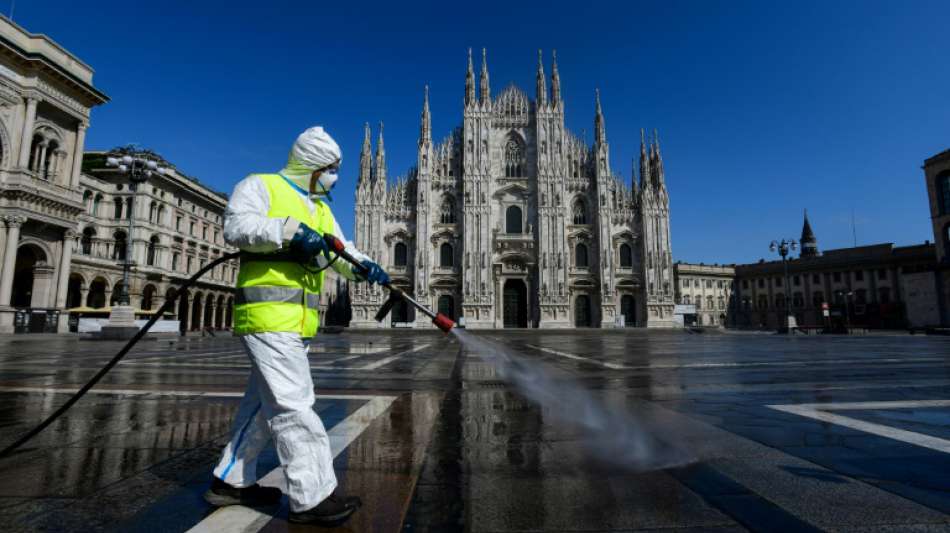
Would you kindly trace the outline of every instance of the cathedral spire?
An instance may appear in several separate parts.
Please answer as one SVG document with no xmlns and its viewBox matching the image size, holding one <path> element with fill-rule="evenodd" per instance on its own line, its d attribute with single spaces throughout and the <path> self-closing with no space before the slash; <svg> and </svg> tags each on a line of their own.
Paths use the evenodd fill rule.
<svg viewBox="0 0 950 533">
<path fill-rule="evenodd" d="M 600 98 L 600 93 L 598 88 L 595 91 L 596 108 L 595 117 L 595 143 L 599 145 L 606 142 L 606 136 L 605 127 Z"/>
<path fill-rule="evenodd" d="M 466 91 L 465 94 L 465 106 L 475 103 L 475 91 L 473 66 L 472 55 L 472 49 L 468 48 L 468 62 L 465 86 Z"/>
<path fill-rule="evenodd" d="M 385 192 L 387 177 L 383 131 L 384 126 L 382 121 L 380 123 L 376 149 L 375 162 L 375 184 L 377 191 L 381 190 Z"/>
<path fill-rule="evenodd" d="M 817 241 L 809 222 L 806 209 L 804 212 L 804 220 L 800 240 L 801 250 L 800 257 L 815 257 L 820 255 L 818 248 Z"/>
<path fill-rule="evenodd" d="M 639 160 L 640 172 L 640 187 L 642 191 L 647 191 L 652 181 L 650 170 L 650 163 L 647 152 L 645 140 L 645 134 L 644 129 L 641 128 L 640 162 Z"/>
<path fill-rule="evenodd" d="M 559 104 L 561 100 L 560 81 L 557 65 L 556 49 L 553 52 L 553 57 L 551 89 L 551 98 L 552 102 L 555 106 Z"/>
<path fill-rule="evenodd" d="M 658 134 L 656 129 L 653 130 L 654 137 L 656 160 L 656 185 L 661 188 L 665 188 L 665 175 L 661 152 L 660 149 L 660 144 Z"/>
<path fill-rule="evenodd" d="M 359 167 L 358 190 L 368 185 L 372 177 L 372 169 L 371 136 L 370 126 L 367 121 L 365 128 L 364 138 L 359 161 Z"/>
<path fill-rule="evenodd" d="M 546 79 L 543 67 L 542 50 L 538 49 L 538 63 L 536 81 L 536 99 L 538 108 L 546 107 L 547 102 L 547 96 Z"/>
<path fill-rule="evenodd" d="M 431 122 L 429 106 L 429 87 L 426 83 L 424 91 L 424 100 L 421 118 L 420 133 L 420 146 L 426 142 L 431 143 Z"/>
<path fill-rule="evenodd" d="M 482 65 L 480 79 L 480 98 L 482 104 L 487 104 L 491 101 L 488 70 L 487 63 L 487 51 L 484 47 L 483 52 Z"/>
</svg>

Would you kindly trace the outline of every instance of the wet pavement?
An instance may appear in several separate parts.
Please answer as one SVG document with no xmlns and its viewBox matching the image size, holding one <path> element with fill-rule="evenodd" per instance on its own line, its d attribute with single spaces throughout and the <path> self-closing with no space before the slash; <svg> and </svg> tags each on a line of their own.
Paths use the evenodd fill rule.
<svg viewBox="0 0 950 533">
<path fill-rule="evenodd" d="M 470 336 L 496 343 L 524 370 L 540 370 L 555 387 L 538 397 L 511 385 L 490 344 L 462 344 L 454 336 L 397 330 L 319 336 L 311 352 L 318 411 L 329 431 L 342 491 L 361 495 L 365 505 L 341 531 L 950 531 L 950 338 L 913 336 L 791 337 L 758 334 L 625 331 L 544 331 L 470 332 Z M 74 408 L 15 455 L 0 460 L 0 530 L 17 531 L 309 531 L 287 523 L 286 499 L 280 509 L 211 508 L 201 500 L 247 380 L 248 364 L 238 341 L 228 337 L 144 341 Z M 120 347 L 119 343 L 9 336 L 0 339 L 0 446 L 7 445 L 68 398 Z M 258 464 L 262 483 L 280 486 L 283 479 L 272 447 Z M 627 453 L 666 463 L 654 470 L 626 460 Z M 604 419 L 618 429 L 589 422 L 603 405 L 615 415 Z M 583 413 L 572 411 L 576 389 L 589 396 L 576 401 Z M 629 450 L 617 449 L 616 439 L 629 439 Z"/>
</svg>

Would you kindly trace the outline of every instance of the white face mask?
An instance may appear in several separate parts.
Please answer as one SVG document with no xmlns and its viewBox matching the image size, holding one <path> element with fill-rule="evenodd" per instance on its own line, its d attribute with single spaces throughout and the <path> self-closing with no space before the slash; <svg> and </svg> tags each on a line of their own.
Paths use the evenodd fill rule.
<svg viewBox="0 0 950 533">
<path fill-rule="evenodd" d="M 317 194 L 325 194 L 329 192 L 334 186 L 338 179 L 338 174 L 334 173 L 325 172 L 320 175 L 317 184 Z"/>
</svg>

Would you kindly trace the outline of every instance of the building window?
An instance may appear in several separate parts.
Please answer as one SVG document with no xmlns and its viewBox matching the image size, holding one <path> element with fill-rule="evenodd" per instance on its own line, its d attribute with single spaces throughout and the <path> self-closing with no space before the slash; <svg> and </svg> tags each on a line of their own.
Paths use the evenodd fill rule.
<svg viewBox="0 0 950 533">
<path fill-rule="evenodd" d="M 950 172 L 946 172 L 937 177 L 937 188 L 940 212 L 941 215 L 945 215 L 950 214 Z"/>
<path fill-rule="evenodd" d="M 149 222 L 154 224 L 155 222 L 156 224 L 157 212 L 157 206 L 156 202 L 152 201 L 150 205 L 149 212 Z"/>
<path fill-rule="evenodd" d="M 857 281 L 863 281 L 863 271 L 859 270 L 854 272 L 854 279 Z"/>
<path fill-rule="evenodd" d="M 397 242 L 394 247 L 394 266 L 399 267 L 403 267 L 407 266 L 407 257 L 408 253 L 407 246 L 401 242 Z"/>
<path fill-rule="evenodd" d="M 588 224 L 586 204 L 582 198 L 578 198 L 574 203 L 572 212 L 573 216 L 573 224 Z"/>
<path fill-rule="evenodd" d="M 887 278 L 887 270 L 882 268 L 877 270 L 877 279 L 880 280 L 886 280 Z"/>
<path fill-rule="evenodd" d="M 717 287 L 720 289 L 724 288 L 723 287 L 723 281 L 721 280 L 720 279 L 717 283 Z"/>
<path fill-rule="evenodd" d="M 712 310 L 710 309 L 714 309 L 714 301 L 713 296 L 707 296 L 706 301 L 706 308 Z"/>
<path fill-rule="evenodd" d="M 796 308 L 800 308 L 804 306 L 804 298 L 801 292 L 795 292 L 793 295 L 793 306 Z"/>
<path fill-rule="evenodd" d="M 113 259 L 123 261 L 126 259 L 127 251 L 127 240 L 125 232 L 121 231 L 117 231 L 114 235 L 114 240 Z"/>
<path fill-rule="evenodd" d="M 447 243 L 443 243 L 440 247 L 440 266 L 446 268 L 450 268 L 454 266 L 454 260 L 453 247 Z"/>
<path fill-rule="evenodd" d="M 833 279 L 835 283 L 840 283 L 841 281 L 841 272 L 834 272 L 833 275 Z"/>
<path fill-rule="evenodd" d="M 713 288 L 713 284 L 712 280 L 706 280 L 706 287 L 707 289 L 711 289 Z"/>
<path fill-rule="evenodd" d="M 867 294 L 865 289 L 859 289 L 855 291 L 855 304 L 865 304 L 867 301 Z"/>
<path fill-rule="evenodd" d="M 520 207 L 512 205 L 506 209 L 506 233 L 511 234 L 522 234 L 522 211 Z"/>
<path fill-rule="evenodd" d="M 890 304 L 890 289 L 886 287 L 878 288 L 878 299 L 880 304 Z"/>
<path fill-rule="evenodd" d="M 188 257 L 187 260 L 187 266 L 186 273 L 191 273 L 193 268 L 193 257 Z"/>
<path fill-rule="evenodd" d="M 93 239 L 95 236 L 95 231 L 92 227 L 88 227 L 83 230 L 83 234 L 81 240 L 81 248 L 82 254 L 86 255 L 90 255 L 92 252 L 92 247 Z"/>
<path fill-rule="evenodd" d="M 132 210 L 133 205 L 132 204 L 132 198 L 130 195 L 126 200 L 125 218 L 128 219 L 132 218 L 133 213 L 132 212 L 133 208 Z"/>
<path fill-rule="evenodd" d="M 191 220 L 189 230 L 189 235 L 193 237 L 195 236 L 195 222 Z"/>
<path fill-rule="evenodd" d="M 782 283 L 782 278 L 778 277 L 774 279 L 773 285 L 776 287 L 781 287 L 783 282 Z"/>
<path fill-rule="evenodd" d="M 785 298 L 783 294 L 777 294 L 775 297 L 775 303 L 776 307 L 781 309 L 785 307 Z"/>
<path fill-rule="evenodd" d="M 821 307 L 822 303 L 824 303 L 824 297 L 822 292 L 821 291 L 817 291 L 813 293 L 813 306 L 817 308 L 817 307 Z"/>
<path fill-rule="evenodd" d="M 758 288 L 764 288 L 765 286 L 764 279 L 761 278 L 756 281 L 758 281 L 757 284 Z"/>
<path fill-rule="evenodd" d="M 525 166 L 524 161 L 524 150 L 519 141 L 514 135 L 511 135 L 506 143 L 504 153 L 505 173 L 505 177 L 511 178 L 522 177 L 525 175 L 524 170 Z"/>
<path fill-rule="evenodd" d="M 589 265 L 588 251 L 588 247 L 583 243 L 578 243 L 575 248 L 575 263 L 576 267 L 581 268 L 587 268 Z"/>
<path fill-rule="evenodd" d="M 218 230 L 214 230 L 213 235 L 214 239 L 213 241 L 216 245 L 219 241 L 219 234 Z"/>
<path fill-rule="evenodd" d="M 799 275 L 795 275 L 793 278 L 793 282 L 794 286 L 800 286 L 801 284 L 801 278 Z"/>
<path fill-rule="evenodd" d="M 718 308 L 721 310 L 725 309 L 725 301 L 724 297 L 720 296 L 719 298 L 718 296 Z"/>
<path fill-rule="evenodd" d="M 815 284 L 819 284 L 821 281 L 820 274 L 813 274 L 812 277 L 812 282 Z"/>
<path fill-rule="evenodd" d="M 455 319 L 454 306 L 454 299 L 449 295 L 441 295 L 438 300 L 438 304 L 437 306 L 438 312 L 454 320 Z"/>
<path fill-rule="evenodd" d="M 120 198 L 114 198 L 114 219 L 118 220 L 122 218 L 123 204 L 123 200 Z"/>
<path fill-rule="evenodd" d="M 147 252 L 147 266 L 155 266 L 156 256 L 156 248 L 159 242 L 159 236 L 152 236 L 149 242 Z"/>
<path fill-rule="evenodd" d="M 694 282 L 694 287 L 696 288 L 700 288 L 701 284 L 699 279 L 695 279 Z"/>
<path fill-rule="evenodd" d="M 747 289 L 749 288 L 749 284 L 748 280 L 742 280 L 742 287 L 743 289 Z"/>
<path fill-rule="evenodd" d="M 171 269 L 176 272 L 179 268 L 180 257 L 180 253 L 173 253 Z"/>
<path fill-rule="evenodd" d="M 619 251 L 620 261 L 620 266 L 623 268 L 632 268 L 633 264 L 632 251 L 632 247 L 625 243 L 621 243 Z"/>
<path fill-rule="evenodd" d="M 205 225 L 206 226 L 202 226 L 202 240 L 207 240 L 207 226 Z"/>
<path fill-rule="evenodd" d="M 761 310 L 766 310 L 768 307 L 768 297 L 765 295 L 759 295 L 758 302 L 758 309 Z"/>
<path fill-rule="evenodd" d="M 180 216 L 176 216 L 176 223 L 175 228 L 177 232 L 180 232 L 181 230 L 182 216 L 178 215 Z"/>
<path fill-rule="evenodd" d="M 702 299 L 700 295 L 696 295 L 695 298 L 695 304 L 696 310 L 701 310 L 702 308 Z"/>
<path fill-rule="evenodd" d="M 452 224 L 456 223 L 455 214 L 455 208 L 453 198 L 447 197 L 443 199 L 440 211 L 440 222 L 444 224 Z"/>
</svg>

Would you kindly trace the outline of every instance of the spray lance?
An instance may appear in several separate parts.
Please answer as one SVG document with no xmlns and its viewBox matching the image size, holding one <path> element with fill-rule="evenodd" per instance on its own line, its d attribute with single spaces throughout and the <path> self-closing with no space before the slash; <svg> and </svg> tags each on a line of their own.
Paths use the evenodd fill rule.
<svg viewBox="0 0 950 533">
<path fill-rule="evenodd" d="M 434 313 L 429 309 L 409 296 L 403 291 L 389 283 L 382 285 L 389 290 L 389 297 L 374 318 L 380 323 L 397 302 L 406 301 L 419 311 L 431 319 L 433 324 L 442 331 L 447 333 L 455 326 L 455 322 L 442 313 Z M 328 233 L 323 235 L 331 250 L 341 258 L 352 264 L 361 274 L 367 274 L 369 269 L 347 252 L 343 241 Z"/>
</svg>

